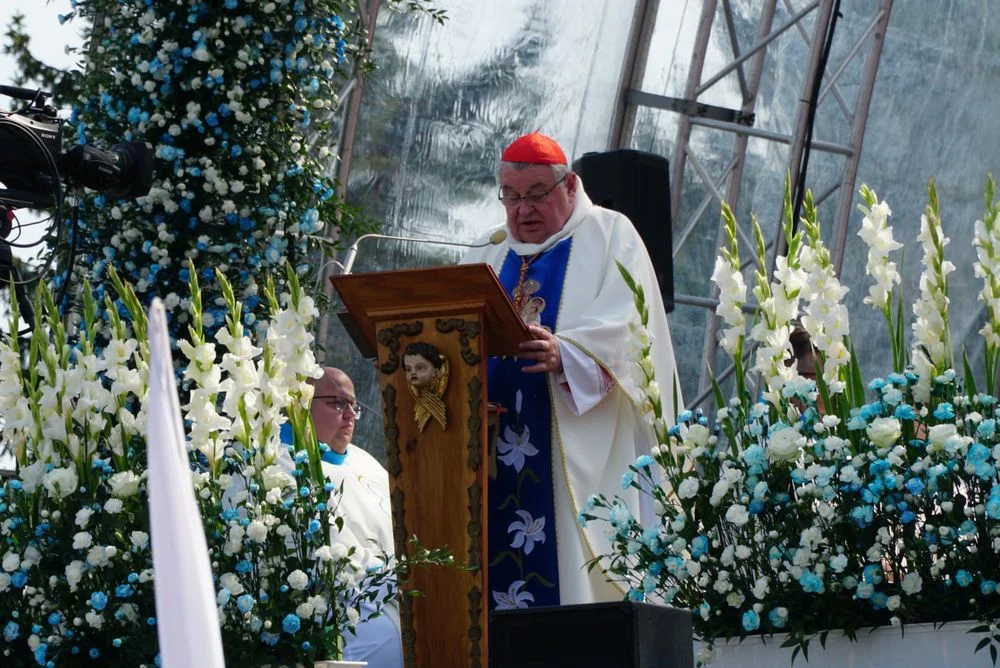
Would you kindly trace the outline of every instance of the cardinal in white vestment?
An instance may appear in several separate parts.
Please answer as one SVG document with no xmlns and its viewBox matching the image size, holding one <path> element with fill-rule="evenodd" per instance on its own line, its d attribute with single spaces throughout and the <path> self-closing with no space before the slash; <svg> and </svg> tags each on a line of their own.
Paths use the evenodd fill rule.
<svg viewBox="0 0 1000 668">
<path fill-rule="evenodd" d="M 614 262 L 619 261 L 643 287 L 648 307 L 653 361 L 667 421 L 673 420 L 675 365 L 666 315 L 650 257 L 636 229 L 625 215 L 592 204 L 556 141 L 537 132 L 516 139 L 503 153 L 499 167 L 500 199 L 506 210 L 507 241 L 470 250 L 462 263 L 490 263 L 528 328 L 532 339 L 522 343 L 519 356 L 489 360 L 489 401 L 504 405 L 497 444 L 497 474 L 489 486 L 489 582 L 491 609 L 621 600 L 627 591 L 596 568 L 587 573 L 586 562 L 612 550 L 606 527 L 592 521 L 582 528 L 576 518 L 591 494 L 621 495 L 633 509 L 640 506 L 636 489 L 621 489 L 622 476 L 639 455 L 648 454 L 655 445 L 652 430 L 627 388 L 633 362 L 625 357 L 631 323 L 637 320 L 633 299 Z"/>
</svg>

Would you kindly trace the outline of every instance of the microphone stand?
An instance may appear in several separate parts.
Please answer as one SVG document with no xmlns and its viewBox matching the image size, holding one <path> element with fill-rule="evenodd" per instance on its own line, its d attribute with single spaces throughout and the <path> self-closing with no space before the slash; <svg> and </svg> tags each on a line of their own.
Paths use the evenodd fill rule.
<svg viewBox="0 0 1000 668">
<path fill-rule="evenodd" d="M 347 251 L 344 258 L 341 275 L 350 274 L 357 255 L 360 242 L 369 238 L 375 238 L 418 243 L 427 243 L 470 248 L 475 248 L 498 244 L 508 237 L 506 231 L 500 230 L 492 234 L 486 242 L 475 244 L 437 239 L 398 236 L 369 233 L 357 238 Z"/>
</svg>

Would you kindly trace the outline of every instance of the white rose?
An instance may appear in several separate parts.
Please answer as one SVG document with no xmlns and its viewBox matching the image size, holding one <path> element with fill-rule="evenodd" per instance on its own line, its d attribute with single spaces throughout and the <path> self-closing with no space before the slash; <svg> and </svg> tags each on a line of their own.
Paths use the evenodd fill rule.
<svg viewBox="0 0 1000 668">
<path fill-rule="evenodd" d="M 893 445 L 902 433 L 900 422 L 896 418 L 888 417 L 881 417 L 875 419 L 866 429 L 868 436 L 875 445 L 880 448 L 885 448 Z"/>
<path fill-rule="evenodd" d="M 87 622 L 92 628 L 97 629 L 101 629 L 104 619 L 102 615 L 93 611 L 88 611 L 85 616 Z"/>
<path fill-rule="evenodd" d="M 79 532 L 74 535 L 72 546 L 73 549 L 88 549 L 92 544 L 92 535 L 88 532 Z"/>
<path fill-rule="evenodd" d="M 19 554 L 15 552 L 7 552 L 4 556 L 2 562 L 0 564 L 5 572 L 12 572 L 18 569 L 21 561 Z"/>
<path fill-rule="evenodd" d="M 108 565 L 110 555 L 104 546 L 96 545 L 91 547 L 88 551 L 86 559 L 87 563 L 96 568 L 99 567 L 104 567 Z"/>
<path fill-rule="evenodd" d="M 77 512 L 75 518 L 75 524 L 81 528 L 86 528 L 90 518 L 95 511 L 89 507 L 84 507 Z"/>
<path fill-rule="evenodd" d="M 287 576 L 287 582 L 292 588 L 300 591 L 305 589 L 308 585 L 309 579 L 307 575 L 302 571 L 297 569 Z"/>
<path fill-rule="evenodd" d="M 305 602 L 298 605 L 295 610 L 295 614 L 302 619 L 307 619 L 311 617 L 314 611 L 312 605 L 307 602 Z"/>
<path fill-rule="evenodd" d="M 314 612 L 318 615 L 322 615 L 326 613 L 328 609 L 328 603 L 325 597 L 321 595 L 315 595 L 317 596 L 312 596 L 307 599 L 307 603 L 312 607 Z"/>
<path fill-rule="evenodd" d="M 67 581 L 71 588 L 71 590 L 75 590 L 76 586 L 83 579 L 85 563 L 79 560 L 74 560 L 65 567 L 65 572 Z"/>
<path fill-rule="evenodd" d="M 693 448 L 701 447 L 705 447 L 708 443 L 709 438 L 711 434 L 708 428 L 700 424 L 694 424 L 687 428 L 686 432 L 683 436 L 684 444 Z"/>
<path fill-rule="evenodd" d="M 266 525 L 259 520 L 254 520 L 248 525 L 246 532 L 247 537 L 251 540 L 259 543 L 264 541 L 267 535 L 268 529 Z"/>
<path fill-rule="evenodd" d="M 116 514 L 122 511 L 123 507 L 123 503 L 120 499 L 116 498 L 112 498 L 107 501 L 104 505 L 104 510 L 110 514 Z"/>
<path fill-rule="evenodd" d="M 768 458 L 772 461 L 778 462 L 783 461 L 790 461 L 798 458 L 802 450 L 806 443 L 805 437 L 793 428 L 785 428 L 771 432 L 768 439 L 768 443 L 765 451 Z"/>
<path fill-rule="evenodd" d="M 739 504 L 734 504 L 727 509 L 726 516 L 726 520 L 731 523 L 737 526 L 741 526 L 745 524 L 749 521 L 749 515 L 746 506 Z"/>
<path fill-rule="evenodd" d="M 149 536 L 146 532 L 138 531 L 132 531 L 130 535 L 130 540 L 133 546 L 140 550 L 145 549 L 149 543 Z"/>
<path fill-rule="evenodd" d="M 939 424 L 930 427 L 928 431 L 928 439 L 932 447 L 927 450 L 934 451 L 943 449 L 947 440 L 958 433 L 954 424 Z"/>
<path fill-rule="evenodd" d="M 276 489 L 281 489 L 295 486 L 295 479 L 281 467 L 277 465 L 272 465 L 265 468 L 262 472 L 262 476 L 264 487 L 268 491 Z"/>
<path fill-rule="evenodd" d="M 715 483 L 709 501 L 711 505 L 718 506 L 729 491 L 730 487 L 729 483 L 723 479 Z"/>
<path fill-rule="evenodd" d="M 138 610 L 136 604 L 126 603 L 119 607 L 116 617 L 123 617 L 128 621 L 133 622 L 137 620 L 138 616 Z"/>
<path fill-rule="evenodd" d="M 922 590 L 922 576 L 917 572 L 911 572 L 906 574 L 903 578 L 901 586 L 904 593 L 911 595 L 918 593 Z"/>
<path fill-rule="evenodd" d="M 123 471 L 113 474 L 108 482 L 111 488 L 111 492 L 115 497 L 122 498 L 126 498 L 134 495 L 138 492 L 141 481 L 141 477 L 130 471 Z"/>
<path fill-rule="evenodd" d="M 698 479 L 694 477 L 689 477 L 684 479 L 678 487 L 678 496 L 683 499 L 693 498 L 697 493 L 701 484 Z"/>
<path fill-rule="evenodd" d="M 240 581 L 237 575 L 231 572 L 223 574 L 220 578 L 220 584 L 223 588 L 227 589 L 235 596 L 242 594 L 245 590 Z"/>
</svg>

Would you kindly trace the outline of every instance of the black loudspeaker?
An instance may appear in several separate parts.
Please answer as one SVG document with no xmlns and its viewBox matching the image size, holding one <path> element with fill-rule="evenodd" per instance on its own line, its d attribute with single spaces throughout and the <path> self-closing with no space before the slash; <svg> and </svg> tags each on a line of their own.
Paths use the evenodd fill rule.
<svg viewBox="0 0 1000 668">
<path fill-rule="evenodd" d="M 694 656 L 691 612 L 686 610 L 650 604 L 624 601 L 618 602 L 494 611 L 491 615 L 489 632 L 491 668 L 694 668 Z"/>
<path fill-rule="evenodd" d="M 602 153 L 586 153 L 573 163 L 573 170 L 581 177 L 586 193 L 595 204 L 620 212 L 631 220 L 644 242 L 656 273 L 665 308 L 668 313 L 674 310 L 672 254 L 673 250 L 669 177 L 669 161 L 662 156 L 630 149 L 621 149 Z"/>
</svg>

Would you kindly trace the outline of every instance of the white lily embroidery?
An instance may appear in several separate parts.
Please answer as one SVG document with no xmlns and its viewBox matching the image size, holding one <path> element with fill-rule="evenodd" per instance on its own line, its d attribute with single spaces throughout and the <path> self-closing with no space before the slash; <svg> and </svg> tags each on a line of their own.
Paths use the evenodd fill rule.
<svg viewBox="0 0 1000 668">
<path fill-rule="evenodd" d="M 520 548 L 523 546 L 524 555 L 531 554 L 535 542 L 545 542 L 546 538 L 544 533 L 545 521 L 544 516 L 534 520 L 531 514 L 524 510 L 517 510 L 516 514 L 521 517 L 521 521 L 515 521 L 510 524 L 507 531 L 515 533 L 511 546 L 513 548 Z"/>
<path fill-rule="evenodd" d="M 529 607 L 528 604 L 534 602 L 534 596 L 529 592 L 520 590 L 527 583 L 523 580 L 517 580 L 512 583 L 506 593 L 494 590 L 492 594 L 498 610 L 525 608 Z"/>
<path fill-rule="evenodd" d="M 499 440 L 497 444 L 498 458 L 506 465 L 513 466 L 518 473 L 522 470 L 526 457 L 537 455 L 539 450 L 530 443 L 530 429 L 524 425 L 520 434 L 516 433 L 509 424 L 504 431 L 504 438 Z"/>
</svg>

